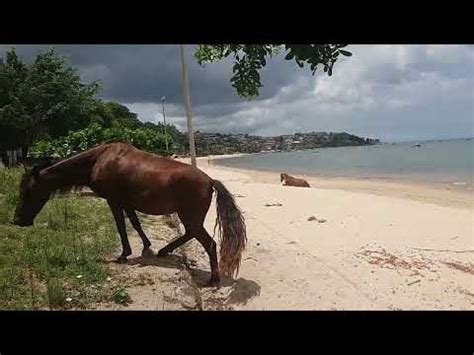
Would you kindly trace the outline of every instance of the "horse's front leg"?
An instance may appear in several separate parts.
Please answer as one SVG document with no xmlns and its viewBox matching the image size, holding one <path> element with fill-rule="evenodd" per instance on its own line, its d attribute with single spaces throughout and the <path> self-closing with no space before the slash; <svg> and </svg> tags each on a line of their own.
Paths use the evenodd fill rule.
<svg viewBox="0 0 474 355">
<path fill-rule="evenodd" d="M 109 201 L 107 201 L 112 212 L 116 223 L 116 226 L 120 236 L 122 245 L 122 253 L 117 260 L 117 261 L 121 263 L 126 262 L 128 256 L 132 254 L 132 251 L 128 239 L 126 231 L 125 221 L 122 207 Z"/>
<path fill-rule="evenodd" d="M 144 257 L 149 257 L 153 256 L 153 253 L 151 249 L 150 250 L 151 243 L 150 241 L 145 234 L 142 228 L 139 220 L 137 215 L 135 211 L 127 209 L 125 211 L 132 225 L 139 235 L 141 239 L 143 244 L 143 248 L 142 255 Z"/>
</svg>

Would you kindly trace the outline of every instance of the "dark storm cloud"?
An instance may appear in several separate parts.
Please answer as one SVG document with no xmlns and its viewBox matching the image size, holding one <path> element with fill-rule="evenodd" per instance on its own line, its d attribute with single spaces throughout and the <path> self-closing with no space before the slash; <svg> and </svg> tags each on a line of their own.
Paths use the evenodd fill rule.
<svg viewBox="0 0 474 355">
<path fill-rule="evenodd" d="M 101 80 L 104 87 L 101 96 L 107 99 L 125 102 L 155 102 L 164 94 L 168 103 L 181 105 L 182 101 L 181 66 L 179 54 L 179 47 L 175 45 L 60 45 L 54 47 L 76 67 L 85 81 Z M 202 105 L 237 103 L 241 101 L 230 83 L 232 68 L 231 60 L 209 64 L 204 67 L 199 66 L 193 55 L 194 48 L 187 46 L 187 59 L 192 99 L 192 104 L 197 108 Z M 262 73 L 264 85 L 259 99 L 263 99 L 273 96 L 280 86 L 287 84 L 293 80 L 295 68 L 291 66 L 285 66 L 280 70 L 274 70 L 281 64 L 282 58 L 277 58 L 269 61 L 268 67 Z M 17 45 L 17 51 L 25 60 L 29 61 L 41 51 L 46 50 L 52 46 L 26 45 Z"/>
<path fill-rule="evenodd" d="M 230 83 L 232 68 L 231 60 L 200 67 L 194 58 L 192 48 L 187 47 L 187 58 L 190 81 L 192 110 L 196 129 L 204 131 L 246 133 L 268 135 L 290 133 L 296 131 L 345 131 L 390 140 L 442 137 L 446 138 L 474 135 L 474 46 L 350 46 L 353 56 L 349 58 L 343 57 L 335 66 L 333 76 L 329 78 L 319 69 L 314 77 L 307 68 L 301 69 L 294 63 L 285 61 L 282 54 L 271 59 L 261 73 L 263 86 L 260 98 L 247 102 L 239 98 Z M 124 103 L 143 120 L 162 121 L 161 106 L 158 102 L 160 95 L 166 95 L 166 119 L 182 130 L 187 129 L 183 106 L 179 46 L 161 45 L 69 45 L 55 47 L 77 67 L 84 81 L 101 80 L 104 86 L 102 97 Z M 17 50 L 27 61 L 50 46 L 17 46 Z M 8 47 L 0 45 L 0 55 Z"/>
</svg>

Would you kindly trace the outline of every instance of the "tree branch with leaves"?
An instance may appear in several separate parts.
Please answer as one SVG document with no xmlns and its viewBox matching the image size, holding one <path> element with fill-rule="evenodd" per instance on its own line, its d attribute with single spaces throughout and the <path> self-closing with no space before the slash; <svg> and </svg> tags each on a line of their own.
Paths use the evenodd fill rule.
<svg viewBox="0 0 474 355">
<path fill-rule="evenodd" d="M 312 74 L 315 74 L 320 65 L 328 76 L 332 75 L 334 65 L 338 59 L 339 55 L 348 56 L 352 56 L 352 52 L 342 49 L 348 45 L 342 44 L 325 44 L 291 45 L 287 44 L 283 45 L 274 44 L 264 45 L 228 44 L 220 44 L 218 45 L 199 45 L 195 52 L 195 56 L 199 64 L 203 66 L 208 63 L 217 62 L 231 56 L 234 58 L 233 72 L 231 79 L 231 83 L 240 97 L 250 99 L 259 95 L 259 89 L 263 86 L 261 82 L 260 70 L 267 65 L 267 59 L 284 51 L 286 60 L 294 60 L 298 66 L 302 68 L 306 65 L 308 65 Z"/>
</svg>

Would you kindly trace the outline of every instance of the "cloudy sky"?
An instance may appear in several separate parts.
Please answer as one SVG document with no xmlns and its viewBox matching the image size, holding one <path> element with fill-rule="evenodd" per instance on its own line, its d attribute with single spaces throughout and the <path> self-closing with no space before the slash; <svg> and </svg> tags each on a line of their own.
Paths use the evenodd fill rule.
<svg viewBox="0 0 474 355">
<path fill-rule="evenodd" d="M 249 101 L 241 100 L 230 85 L 232 62 L 228 61 L 199 67 L 192 55 L 193 47 L 187 47 L 192 109 L 196 129 L 209 132 L 226 132 L 271 135 L 310 131 L 343 131 L 388 141 L 415 140 L 474 136 L 474 46 L 434 45 L 352 45 L 347 48 L 355 54 L 350 58 L 342 57 L 336 64 L 332 77 L 328 77 L 321 71 L 314 76 L 306 69 L 284 60 L 282 55 L 271 59 L 261 74 L 264 87 L 259 98 Z M 118 101 L 126 105 L 144 121 L 162 120 L 160 97 L 166 95 L 166 114 L 169 121 L 184 131 L 186 127 L 182 94 L 179 47 L 170 45 L 64 45 L 56 47 L 79 71 L 84 81 L 101 80 L 104 87 L 101 97 Z M 50 46 L 23 45 L 15 47 L 26 62 Z M 11 46 L 0 45 L 0 56 Z"/>
</svg>

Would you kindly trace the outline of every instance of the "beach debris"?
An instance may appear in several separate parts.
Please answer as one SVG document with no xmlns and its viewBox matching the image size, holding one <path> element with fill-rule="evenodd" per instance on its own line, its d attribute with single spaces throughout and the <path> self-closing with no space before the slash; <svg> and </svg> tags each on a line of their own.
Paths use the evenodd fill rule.
<svg viewBox="0 0 474 355">
<path fill-rule="evenodd" d="M 282 203 L 266 203 L 265 206 L 268 207 L 272 207 L 276 206 L 278 207 L 282 206 Z"/>
<path fill-rule="evenodd" d="M 72 298 L 68 297 L 64 300 L 67 302 L 71 302 L 72 300 Z"/>
<path fill-rule="evenodd" d="M 454 262 L 441 261 L 441 263 L 451 268 L 467 273 L 474 275 L 474 263 L 466 263 L 458 262 L 454 261 Z"/>
<path fill-rule="evenodd" d="M 356 257 L 364 258 L 369 264 L 376 265 L 380 267 L 394 270 L 399 273 L 403 270 L 411 273 L 411 275 L 425 276 L 421 274 L 421 270 L 431 271 L 430 265 L 433 265 L 433 261 L 422 257 L 417 259 L 413 257 L 408 257 L 404 259 L 388 252 L 383 248 L 379 248 L 375 250 L 369 250 L 364 248 L 361 252 L 356 253 Z"/>
<path fill-rule="evenodd" d="M 412 247 L 411 249 L 415 250 L 424 251 L 444 252 L 453 253 L 474 253 L 474 250 L 470 249 L 466 250 L 456 250 L 442 249 L 438 249 L 420 248 Z"/>
<path fill-rule="evenodd" d="M 76 278 L 79 279 L 83 277 L 83 275 L 77 275 Z"/>
<path fill-rule="evenodd" d="M 308 219 L 306 220 L 311 221 L 317 221 L 319 223 L 324 223 L 328 221 L 325 219 L 320 219 L 313 215 L 313 216 L 308 217 Z"/>
<path fill-rule="evenodd" d="M 260 243 L 258 242 L 255 244 L 258 246 L 260 246 Z"/>
<path fill-rule="evenodd" d="M 234 194 L 235 197 L 242 198 L 247 197 L 244 195 L 238 194 Z"/>
<path fill-rule="evenodd" d="M 464 294 L 471 297 L 474 297 L 474 294 L 470 292 L 468 292 L 470 291 L 461 287 L 459 287 L 456 289 L 459 293 Z M 446 293 L 446 290 L 445 291 Z"/>
<path fill-rule="evenodd" d="M 411 285 L 421 282 L 421 281 L 422 280 L 418 279 L 415 281 L 411 282 L 407 284 L 407 286 L 411 286 Z"/>
</svg>

